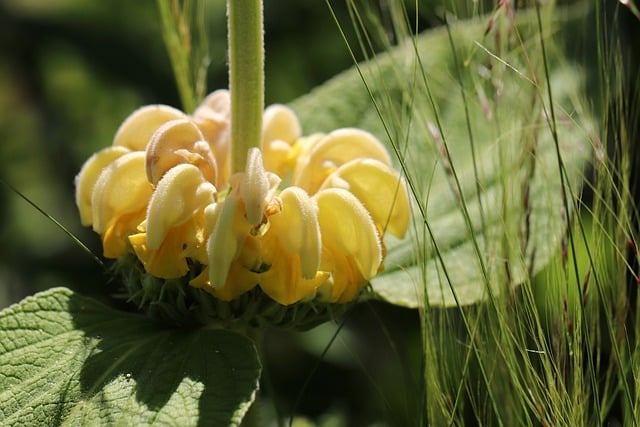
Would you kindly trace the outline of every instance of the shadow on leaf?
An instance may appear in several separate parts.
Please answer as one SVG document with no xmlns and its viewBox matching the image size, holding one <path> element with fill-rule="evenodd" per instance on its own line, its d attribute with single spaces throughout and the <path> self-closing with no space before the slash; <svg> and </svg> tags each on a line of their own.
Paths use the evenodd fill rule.
<svg viewBox="0 0 640 427">
<path fill-rule="evenodd" d="M 18 421 L 40 425 L 179 425 L 183 426 L 238 425 L 254 398 L 261 369 L 255 348 L 251 340 L 239 334 L 223 330 L 201 329 L 169 329 L 142 316 L 118 311 L 91 299 L 80 296 L 65 288 L 58 288 L 39 293 L 0 313 L 0 336 L 3 344 L 0 348 L 0 392 L 6 404 L 0 414 L 0 424 Z"/>
</svg>

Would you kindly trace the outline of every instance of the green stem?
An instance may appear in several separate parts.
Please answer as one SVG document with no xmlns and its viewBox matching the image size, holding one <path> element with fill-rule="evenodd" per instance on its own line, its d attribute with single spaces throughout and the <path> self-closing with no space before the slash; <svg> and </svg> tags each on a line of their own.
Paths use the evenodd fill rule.
<svg viewBox="0 0 640 427">
<path fill-rule="evenodd" d="M 260 147 L 262 128 L 262 116 L 264 105 L 264 52 L 263 29 L 263 11 L 262 0 L 227 0 L 228 12 L 229 78 L 231 101 L 231 144 L 232 150 L 231 167 L 232 173 L 244 170 L 248 150 L 252 147 Z"/>
</svg>

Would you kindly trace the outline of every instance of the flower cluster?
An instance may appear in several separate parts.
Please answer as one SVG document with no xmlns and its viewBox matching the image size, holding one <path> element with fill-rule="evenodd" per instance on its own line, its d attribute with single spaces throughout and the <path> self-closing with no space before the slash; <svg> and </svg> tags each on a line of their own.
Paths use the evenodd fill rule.
<svg viewBox="0 0 640 427">
<path fill-rule="evenodd" d="M 283 305 L 314 299 L 330 303 L 350 302 L 381 268 L 385 250 L 382 240 L 384 230 L 402 238 L 409 224 L 409 202 L 404 182 L 391 165 L 391 159 L 382 144 L 366 131 L 350 128 L 302 137 L 299 122 L 293 111 L 282 105 L 268 106 L 263 115 L 262 147 L 249 149 L 245 171 L 232 174 L 230 166 L 230 100 L 228 91 L 221 90 L 211 93 L 192 115 L 161 105 L 145 106 L 134 112 L 125 120 L 116 134 L 112 145 L 95 154 L 85 163 L 76 179 L 76 200 L 83 225 L 90 225 L 101 236 L 105 258 L 118 258 L 134 253 L 149 275 L 163 279 L 187 278 L 190 285 L 204 290 L 223 301 L 232 301 L 257 286 L 274 301 Z"/>
</svg>

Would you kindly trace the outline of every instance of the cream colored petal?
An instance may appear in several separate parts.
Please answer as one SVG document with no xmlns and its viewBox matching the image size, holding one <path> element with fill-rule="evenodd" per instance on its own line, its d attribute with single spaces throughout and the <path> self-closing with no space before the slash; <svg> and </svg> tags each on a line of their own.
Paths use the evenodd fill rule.
<svg viewBox="0 0 640 427">
<path fill-rule="evenodd" d="M 391 166 L 391 160 L 384 146 L 371 134 L 362 130 L 353 128 L 346 128 L 334 131 L 317 141 L 306 155 L 300 157 L 294 172 L 294 185 L 300 186 L 311 194 L 315 193 L 328 175 L 343 164 L 349 161 L 359 158 L 372 158 Z"/>
<path fill-rule="evenodd" d="M 140 151 L 144 151 L 148 143 L 152 136 L 160 126 L 169 121 L 187 117 L 183 112 L 167 105 L 150 105 L 139 108 L 126 118 L 118 130 L 114 138 L 113 145 L 118 146 L 125 146 L 132 150 Z"/>
<path fill-rule="evenodd" d="M 167 172 L 159 182 L 150 200 L 147 212 L 147 247 L 151 250 L 158 249 L 170 228 L 179 226 L 189 220 L 196 211 L 213 202 L 216 189 L 212 184 L 206 181 L 198 168 L 189 164 L 182 164 L 174 167 Z"/>
<path fill-rule="evenodd" d="M 247 162 L 240 186 L 240 195 L 244 202 L 246 217 L 250 224 L 257 225 L 261 223 L 268 200 L 267 197 L 271 189 L 270 180 L 263 166 L 261 153 L 259 149 L 255 148 L 250 148 L 247 157 Z"/>
<path fill-rule="evenodd" d="M 296 187 L 287 187 L 279 196 L 282 201 L 282 211 L 269 217 L 271 228 L 276 235 L 282 248 L 290 255 L 296 255 L 300 257 L 303 277 L 307 279 L 315 278 L 319 266 L 321 247 L 321 238 L 316 205 L 304 190 Z"/>
<path fill-rule="evenodd" d="M 282 177 L 286 174 L 289 167 L 289 159 L 295 143 L 301 136 L 301 129 L 300 124 L 293 110 L 283 105 L 276 104 L 270 106 L 264 111 L 263 118 L 262 141 L 262 151 L 264 159 L 264 165 L 266 169 L 275 173 Z"/>
<path fill-rule="evenodd" d="M 210 146 L 215 158 L 217 166 L 217 175 L 215 183 L 218 187 L 222 187 L 226 182 L 230 174 L 230 96 L 228 90 L 217 90 L 207 96 L 194 113 L 193 119 L 205 137 Z"/>
<path fill-rule="evenodd" d="M 216 183 L 217 167 L 215 159 L 208 143 L 198 127 L 191 121 L 187 119 L 180 119 L 168 122 L 163 125 L 154 133 L 146 150 L 146 170 L 149 181 L 156 185 L 167 171 L 178 164 L 189 163 L 194 165 L 200 169 L 207 180 Z"/>
<path fill-rule="evenodd" d="M 85 162 L 75 180 L 76 194 L 75 192 L 76 203 L 79 210 L 82 225 L 87 226 L 92 225 L 92 219 L 91 202 L 95 184 L 102 170 L 118 158 L 131 151 L 125 147 L 108 147 L 94 154 Z"/>
<path fill-rule="evenodd" d="M 265 169 L 278 175 L 283 178 L 286 176 L 290 162 L 290 156 L 292 152 L 292 148 L 287 142 L 276 140 L 263 145 L 264 161 Z"/>
<path fill-rule="evenodd" d="M 279 104 L 275 104 L 266 108 L 263 115 L 262 143 L 277 140 L 286 142 L 292 145 L 301 135 L 301 128 L 297 117 L 291 108 Z"/>
<path fill-rule="evenodd" d="M 193 115 L 197 118 L 201 118 L 218 122 L 219 121 L 228 121 L 230 114 L 231 103 L 229 90 L 219 89 L 209 94 L 196 109 Z"/>
<path fill-rule="evenodd" d="M 209 279 L 211 287 L 216 288 L 223 288 L 226 282 L 231 264 L 238 255 L 238 250 L 242 245 L 245 236 L 236 234 L 236 227 L 234 227 L 235 217 L 241 215 L 240 210 L 240 202 L 233 193 L 228 194 L 217 216 L 217 220 L 213 232 L 210 237 L 207 244 L 207 251 L 209 258 Z"/>
<path fill-rule="evenodd" d="M 354 195 L 344 189 L 327 189 L 317 193 L 314 197 L 318 207 L 318 217 L 323 244 L 328 243 L 340 254 L 346 257 L 352 256 L 364 279 L 368 280 L 376 275 L 382 259 L 382 251 L 375 225 L 366 209 Z"/>
<path fill-rule="evenodd" d="M 204 226 L 204 234 L 209 237 L 212 234 L 218 219 L 224 203 L 216 203 L 218 202 L 207 205 L 204 210 L 205 225 Z"/>
<path fill-rule="evenodd" d="M 375 223 L 379 224 L 392 234 L 400 238 L 404 237 L 410 221 L 410 214 L 409 199 L 405 182 L 391 167 L 379 161 L 371 159 L 357 159 L 346 163 L 340 167 L 325 180 L 320 189 L 335 188 L 347 189 L 359 199 L 371 215 Z"/>
</svg>

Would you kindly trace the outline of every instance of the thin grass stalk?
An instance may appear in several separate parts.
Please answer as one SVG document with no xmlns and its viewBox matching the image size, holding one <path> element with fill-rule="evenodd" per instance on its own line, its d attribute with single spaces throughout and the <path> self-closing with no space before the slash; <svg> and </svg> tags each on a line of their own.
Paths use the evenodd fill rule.
<svg viewBox="0 0 640 427">
<path fill-rule="evenodd" d="M 163 30 L 163 37 L 174 73 L 183 109 L 189 112 L 194 111 L 196 104 L 195 89 L 191 77 L 191 68 L 190 61 L 192 45 L 189 27 L 190 23 L 188 18 L 181 7 L 179 0 L 157 0 L 158 9 L 160 14 Z M 190 2 L 188 0 L 185 8 L 189 7 Z"/>
</svg>

